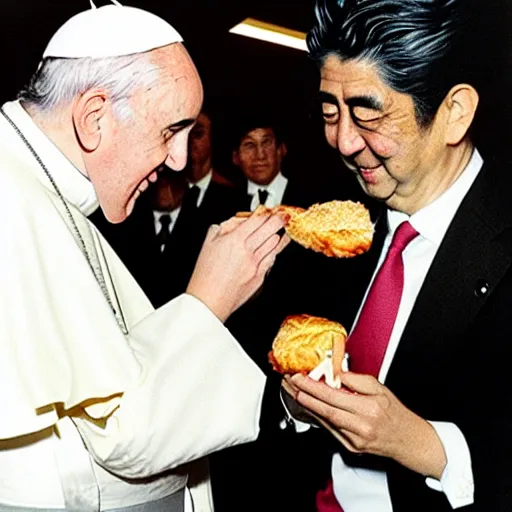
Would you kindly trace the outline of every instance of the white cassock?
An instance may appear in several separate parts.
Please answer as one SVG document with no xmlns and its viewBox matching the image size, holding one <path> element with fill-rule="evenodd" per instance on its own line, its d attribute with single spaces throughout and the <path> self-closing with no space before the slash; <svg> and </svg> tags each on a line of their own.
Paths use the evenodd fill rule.
<svg viewBox="0 0 512 512">
<path fill-rule="evenodd" d="M 183 488 L 187 483 L 187 470 L 183 465 L 225 447 L 256 439 L 265 377 L 213 313 L 195 297 L 184 294 L 156 311 L 109 245 L 85 218 L 98 206 L 93 187 L 39 129 L 17 101 L 3 107 L 47 167 L 64 197 L 93 261 L 99 264 L 117 314 L 125 323 L 129 334 L 124 335 L 89 265 L 59 197 L 41 167 L 15 130 L 0 115 L 0 242 L 0 312 L 0 503 L 29 507 L 96 509 L 107 510 L 159 499 Z M 192 490 L 195 512 L 212 510 L 208 478 Z M 136 480 L 165 472 L 158 479 Z"/>
</svg>

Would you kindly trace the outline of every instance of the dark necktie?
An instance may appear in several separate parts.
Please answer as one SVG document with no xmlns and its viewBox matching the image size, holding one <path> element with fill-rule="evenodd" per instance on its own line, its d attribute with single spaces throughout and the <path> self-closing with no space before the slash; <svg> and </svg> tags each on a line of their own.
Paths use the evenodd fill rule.
<svg viewBox="0 0 512 512">
<path fill-rule="evenodd" d="M 265 205 L 266 201 L 268 197 L 269 193 L 268 191 L 263 189 L 258 189 L 259 204 L 264 205 Z"/>
<path fill-rule="evenodd" d="M 403 222 L 396 230 L 390 247 L 383 263 L 376 275 L 369 291 L 355 327 L 347 340 L 347 351 L 349 355 L 349 367 L 351 371 L 378 376 L 397 316 L 402 296 L 404 280 L 404 268 L 402 254 L 407 245 L 419 234 L 408 222 Z M 332 480 L 325 489 L 317 493 L 316 502 L 317 512 L 343 512 L 334 495 Z"/>
<path fill-rule="evenodd" d="M 199 211 L 198 204 L 198 200 L 200 189 L 198 186 L 194 185 L 186 191 L 181 204 L 181 208 L 177 218 L 173 232 L 173 237 L 181 238 L 184 232 L 188 231 L 194 223 Z"/>
<path fill-rule="evenodd" d="M 170 237 L 170 233 L 169 229 L 171 222 L 171 218 L 169 214 L 164 214 L 160 216 L 159 221 L 161 226 L 156 236 L 161 252 L 163 252 Z"/>
</svg>

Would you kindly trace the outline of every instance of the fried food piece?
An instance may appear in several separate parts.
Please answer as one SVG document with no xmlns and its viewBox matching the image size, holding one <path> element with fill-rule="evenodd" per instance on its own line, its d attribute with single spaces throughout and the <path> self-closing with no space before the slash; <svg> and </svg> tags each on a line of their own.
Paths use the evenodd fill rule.
<svg viewBox="0 0 512 512">
<path fill-rule="evenodd" d="M 281 325 L 276 337 L 273 342 L 272 350 L 269 354 L 269 360 L 274 370 L 283 374 L 308 373 L 315 368 L 325 358 L 329 351 L 336 352 L 336 360 L 343 361 L 347 332 L 341 324 L 324 318 L 304 314 L 288 316 Z"/>
<path fill-rule="evenodd" d="M 359 202 L 334 200 L 329 202 L 315 204 L 306 210 L 302 208 L 282 205 L 260 212 L 270 211 L 289 219 L 285 228 L 291 239 L 303 246 L 331 257 L 344 258 L 353 257 L 368 251 L 371 246 L 374 230 L 369 213 L 365 206 Z M 248 215 L 243 211 L 239 216 Z"/>
<path fill-rule="evenodd" d="M 343 258 L 356 256 L 365 252 L 370 248 L 372 242 L 374 229 L 367 209 L 360 203 L 349 201 L 331 201 L 331 202 L 316 204 L 301 213 L 290 214 L 290 219 L 286 229 L 291 239 L 303 246 L 331 257 Z"/>
</svg>

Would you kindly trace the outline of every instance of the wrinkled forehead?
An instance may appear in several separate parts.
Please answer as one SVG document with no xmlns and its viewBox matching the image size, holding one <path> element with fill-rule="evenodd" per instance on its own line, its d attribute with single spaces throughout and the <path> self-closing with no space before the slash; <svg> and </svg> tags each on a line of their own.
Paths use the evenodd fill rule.
<svg viewBox="0 0 512 512">
<path fill-rule="evenodd" d="M 150 58 L 158 70 L 158 80 L 156 86 L 159 90 L 160 96 L 170 95 L 173 99 L 177 100 L 175 107 L 178 109 L 188 109 L 192 104 L 194 108 L 194 118 L 198 116 L 203 99 L 203 87 L 197 69 L 188 53 L 181 43 L 177 43 L 155 50 L 150 54 Z M 190 111 L 186 113 L 190 116 Z"/>
<path fill-rule="evenodd" d="M 390 88 L 383 79 L 378 66 L 375 62 L 359 59 L 347 59 L 343 60 L 334 55 L 330 55 L 324 60 L 320 69 L 321 87 L 334 87 L 339 86 L 357 88 L 368 88 L 384 90 Z"/>
</svg>

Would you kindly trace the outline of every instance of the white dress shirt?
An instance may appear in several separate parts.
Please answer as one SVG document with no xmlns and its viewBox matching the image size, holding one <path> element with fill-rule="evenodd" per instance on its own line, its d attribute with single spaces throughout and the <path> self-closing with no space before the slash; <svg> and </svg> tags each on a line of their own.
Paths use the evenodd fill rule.
<svg viewBox="0 0 512 512">
<path fill-rule="evenodd" d="M 199 189 L 199 193 L 196 207 L 200 207 L 204 199 L 205 194 L 212 180 L 213 174 L 213 170 L 211 169 L 205 176 L 195 183 L 189 182 L 189 189 L 196 185 Z"/>
<path fill-rule="evenodd" d="M 482 159 L 476 149 L 469 163 L 459 178 L 438 198 L 411 216 L 397 211 L 388 211 L 388 231 L 374 277 L 384 260 L 396 228 L 407 219 L 419 234 L 406 248 L 403 253 L 404 269 L 404 286 L 402 298 L 396 320 L 379 374 L 379 381 L 384 383 L 398 344 L 427 273 L 449 226 L 458 208 L 477 176 L 482 166 Z M 370 511 L 375 512 L 393 512 L 387 482 L 387 476 L 385 472 L 346 466 L 340 454 L 334 454 L 332 464 L 332 475 L 335 494 L 344 512 Z M 445 493 L 452 507 L 457 508 L 473 503 L 474 487 L 470 452 L 463 434 L 455 424 L 443 422 L 430 422 L 441 440 L 447 456 L 447 464 L 440 482 L 431 478 L 426 478 L 426 485 L 432 488 Z"/>
<path fill-rule="evenodd" d="M 282 201 L 288 181 L 288 180 L 280 171 L 273 180 L 267 185 L 260 185 L 252 181 L 248 180 L 247 191 L 248 195 L 252 196 L 251 206 L 250 207 L 251 211 L 254 211 L 260 203 L 258 193 L 259 190 L 264 190 L 268 192 L 268 196 L 264 206 L 271 208 L 280 205 Z"/>
</svg>

